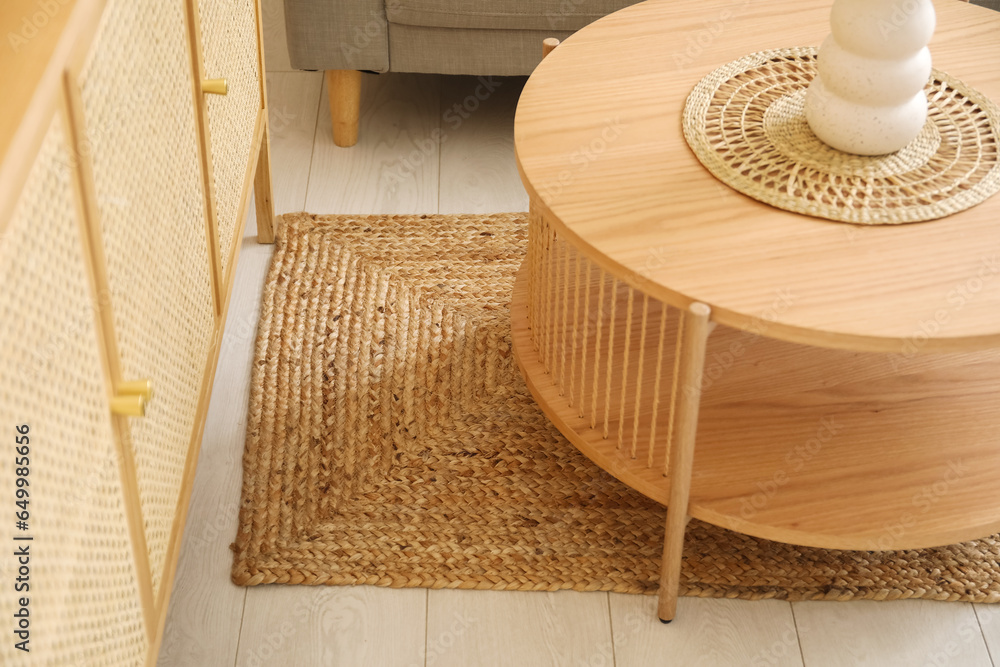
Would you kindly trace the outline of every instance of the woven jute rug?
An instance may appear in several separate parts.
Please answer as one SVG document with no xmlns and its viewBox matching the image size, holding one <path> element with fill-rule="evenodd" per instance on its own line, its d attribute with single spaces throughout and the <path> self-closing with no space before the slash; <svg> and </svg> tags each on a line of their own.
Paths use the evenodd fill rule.
<svg viewBox="0 0 1000 667">
<path fill-rule="evenodd" d="M 526 215 L 352 217 L 293 214 L 280 220 L 276 248 L 264 291 L 252 377 L 241 508 L 232 578 L 236 584 L 367 584 L 396 587 L 538 590 L 602 590 L 633 593 L 656 593 L 665 509 L 601 471 L 559 434 L 533 402 L 512 358 L 508 305 L 515 273 L 525 253 Z M 683 595 L 791 599 L 923 598 L 993 602 L 1000 599 L 1000 544 L 996 537 L 945 548 L 904 552 L 845 552 L 803 548 L 760 540 L 694 521 L 689 527 L 681 585 Z"/>
</svg>

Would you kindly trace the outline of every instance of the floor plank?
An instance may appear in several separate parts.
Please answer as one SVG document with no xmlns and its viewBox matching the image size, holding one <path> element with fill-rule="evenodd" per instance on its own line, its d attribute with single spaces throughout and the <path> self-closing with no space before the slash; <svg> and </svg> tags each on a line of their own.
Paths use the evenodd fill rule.
<svg viewBox="0 0 1000 667">
<path fill-rule="evenodd" d="M 441 78 L 441 138 L 440 213 L 490 213 L 528 210 L 528 197 L 519 178 L 514 154 L 513 131 L 514 111 L 526 77 L 486 77 L 454 76 Z"/>
<path fill-rule="evenodd" d="M 802 664 L 794 618 L 789 602 L 769 600 L 761 601 L 725 600 L 683 597 L 679 600 L 677 617 L 668 625 L 661 624 L 656 617 L 657 596 L 611 594 L 610 601 L 617 667 L 643 667 L 651 665 L 720 666 L 743 665 L 798 666 Z"/>
<path fill-rule="evenodd" d="M 407 667 L 424 664 L 422 656 L 425 638 L 426 591 L 422 589 L 390 589 L 373 587 L 275 586 L 254 587 L 248 590 L 246 612 L 236 664 L 241 667 L 264 667 L 292 665 Z"/>
<path fill-rule="evenodd" d="M 229 583 L 232 554 L 228 547 L 235 534 L 242 477 L 242 461 L 252 353 L 264 277 L 274 246 L 257 244 L 254 205 L 251 201 L 216 375 L 168 617 L 159 659 L 159 665 L 231 665 L 235 659 L 246 590 Z M 271 130 L 273 196 L 277 212 L 302 209 L 305 200 L 309 162 L 312 152 L 322 75 L 315 73 L 273 73 L 268 76 Z"/>
<path fill-rule="evenodd" d="M 611 665 L 614 657 L 606 593 L 554 592 L 430 590 L 428 600 L 426 666 L 431 667 L 466 667 L 476 665 L 488 665 L 492 667 L 522 666 Z"/>
<path fill-rule="evenodd" d="M 247 229 L 243 238 L 235 285 L 220 354 L 174 585 L 158 662 L 159 666 L 232 665 L 235 658 L 246 591 L 228 581 L 233 558 L 229 546 L 236 532 L 242 476 L 242 461 L 254 333 L 257 319 L 261 286 L 273 247 L 257 244 L 252 201 Z"/>
<path fill-rule="evenodd" d="M 806 667 L 916 665 L 978 667 L 992 664 L 973 606 L 967 603 L 948 603 L 926 600 L 907 600 L 903 601 L 802 602 L 792 603 Z"/>
<path fill-rule="evenodd" d="M 360 140 L 354 148 L 339 148 L 333 145 L 327 100 L 320 73 L 271 73 L 276 84 L 269 90 L 272 124 L 282 113 L 291 119 L 284 129 L 274 126 L 276 211 L 306 210 L 319 213 L 435 212 L 438 184 L 436 155 L 412 175 L 412 179 L 388 197 L 375 189 L 386 159 L 430 134 L 437 125 L 437 78 L 421 87 L 419 77 L 366 77 Z M 370 587 L 303 587 L 264 586 L 248 589 L 237 664 L 251 667 L 269 665 L 423 665 L 427 594 L 423 589 L 398 590 Z"/>
<path fill-rule="evenodd" d="M 994 665 L 997 665 L 1000 658 L 1000 605 L 995 604 L 977 604 L 973 605 L 976 613 L 978 622 Z"/>
<path fill-rule="evenodd" d="M 427 665 L 612 665 L 614 660 L 606 593 L 552 593 L 431 590 L 428 601 Z M 519 180 L 513 149 L 513 115 L 524 78 L 441 77 L 441 120 L 440 213 L 485 213 L 527 210 L 528 198 Z"/>
<path fill-rule="evenodd" d="M 438 197 L 438 137 L 440 133 L 439 102 L 440 76 L 413 74 L 363 75 L 358 144 L 348 148 L 337 147 L 333 142 L 325 84 L 322 94 L 306 208 L 310 213 L 382 214 L 436 213 Z"/>
<path fill-rule="evenodd" d="M 277 214 L 304 210 L 317 123 L 323 76 L 320 72 L 270 72 L 267 77 L 269 116 L 269 125 L 271 134 L 273 202 Z"/>
</svg>

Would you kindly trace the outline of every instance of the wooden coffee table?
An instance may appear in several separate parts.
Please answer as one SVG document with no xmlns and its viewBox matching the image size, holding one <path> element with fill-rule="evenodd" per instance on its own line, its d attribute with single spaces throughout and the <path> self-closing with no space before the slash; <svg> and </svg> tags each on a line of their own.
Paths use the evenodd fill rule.
<svg viewBox="0 0 1000 667">
<path fill-rule="evenodd" d="M 674 617 L 685 525 L 692 517 L 757 537 L 822 548 L 877 550 L 939 546 L 1000 533 L 1000 196 L 946 219 L 901 226 L 859 227 L 788 213 L 751 200 L 720 184 L 701 166 L 681 136 L 681 114 L 688 91 L 711 70 L 753 51 L 819 44 L 828 32 L 829 3 L 745 3 L 667 0 L 628 7 L 576 33 L 546 58 L 528 81 L 518 107 L 514 131 L 518 165 L 531 199 L 529 254 L 517 281 L 512 311 L 514 350 L 530 390 L 550 419 L 588 457 L 627 484 L 668 506 L 659 614 L 665 622 Z M 953 0 L 939 0 L 938 30 L 931 45 L 935 65 L 1000 101 L 1000 14 Z"/>
</svg>

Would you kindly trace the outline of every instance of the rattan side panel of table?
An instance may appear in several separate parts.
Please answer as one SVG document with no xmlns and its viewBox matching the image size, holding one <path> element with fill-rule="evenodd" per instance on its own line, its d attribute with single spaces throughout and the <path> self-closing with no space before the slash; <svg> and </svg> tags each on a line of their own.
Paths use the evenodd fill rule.
<svg viewBox="0 0 1000 667">
<path fill-rule="evenodd" d="M 995 408 L 1000 397 L 1000 349 L 952 353 L 891 355 L 810 347 L 768 337 L 773 321 L 795 304 L 792 294 L 779 295 L 745 331 L 719 325 L 708 338 L 703 356 L 696 353 L 686 325 L 692 313 L 662 302 L 597 265 L 533 199 L 529 222 L 529 248 L 512 296 L 512 346 L 530 391 L 549 418 L 586 456 L 625 483 L 657 501 L 670 504 L 672 451 L 678 447 L 686 412 L 683 399 L 697 396 L 700 405 L 689 515 L 710 523 L 762 538 L 820 548 L 875 550 L 925 548 L 974 539 L 1000 531 L 1000 488 L 993 482 L 1000 467 L 1000 415 Z M 962 471 L 961 484 L 949 483 L 947 502 L 935 502 L 916 515 L 910 505 L 914 492 L 952 478 L 954 462 L 976 461 L 975 468 Z M 683 368 L 697 355 L 704 359 L 704 374 L 692 383 L 684 380 Z M 908 511 L 913 515 L 901 531 L 885 529 Z"/>
<path fill-rule="evenodd" d="M 118 460 L 99 349 L 96 312 L 82 251 L 73 192 L 71 161 L 58 114 L 48 133 L 5 234 L 0 239 L 0 281 L 5 286 L 0 299 L 0 417 L 6 442 L 0 477 L 11 510 L 4 525 L 5 557 L 0 560 L 0 574 L 5 582 L 0 607 L 8 629 L 0 646 L 0 665 L 138 665 L 146 658 L 147 643 Z M 15 529 L 15 425 L 29 425 L 28 531 Z M 13 622 L 16 599 L 22 595 L 29 598 L 30 628 L 29 654 L 14 648 Z M 29 590 L 18 593 L 13 588 L 19 565 L 12 553 L 17 545 L 29 546 Z M 32 541 L 14 542 L 13 537 L 34 536 Z"/>
<path fill-rule="evenodd" d="M 92 149 L 99 216 L 111 294 L 107 295 L 112 306 L 123 379 L 152 378 L 154 395 L 144 418 L 128 419 L 129 444 L 133 449 L 154 592 L 157 599 L 178 504 L 179 493 L 198 411 L 200 393 L 214 325 L 208 245 L 189 50 L 187 46 L 183 3 L 152 0 L 113 0 L 107 5 L 91 57 L 80 76 L 88 143 Z"/>
</svg>

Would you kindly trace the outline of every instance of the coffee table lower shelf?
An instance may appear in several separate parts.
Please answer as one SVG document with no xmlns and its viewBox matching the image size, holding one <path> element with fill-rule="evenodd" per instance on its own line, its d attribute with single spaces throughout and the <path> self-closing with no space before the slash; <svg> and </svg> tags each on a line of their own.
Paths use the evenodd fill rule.
<svg viewBox="0 0 1000 667">
<path fill-rule="evenodd" d="M 793 544 L 831 549 L 874 550 L 925 548 L 971 540 L 1000 532 L 1000 350 L 947 354 L 900 354 L 864 353 L 808 347 L 718 326 L 708 339 L 688 515 L 745 534 Z M 627 485 L 666 505 L 670 491 L 662 446 L 651 467 L 641 445 L 634 458 L 628 442 L 632 419 L 624 419 L 624 447 L 618 444 L 619 423 L 611 419 L 606 438 L 602 425 L 580 415 L 540 359 L 528 321 L 527 265 L 518 273 L 511 310 L 513 351 L 532 395 L 552 422 L 585 455 Z M 654 381 L 655 369 L 646 368 L 644 388 Z M 660 368 L 674 367 L 669 348 Z M 645 364 L 651 367 L 657 355 L 645 355 Z M 675 336 L 676 324 L 669 325 L 667 335 Z"/>
</svg>

